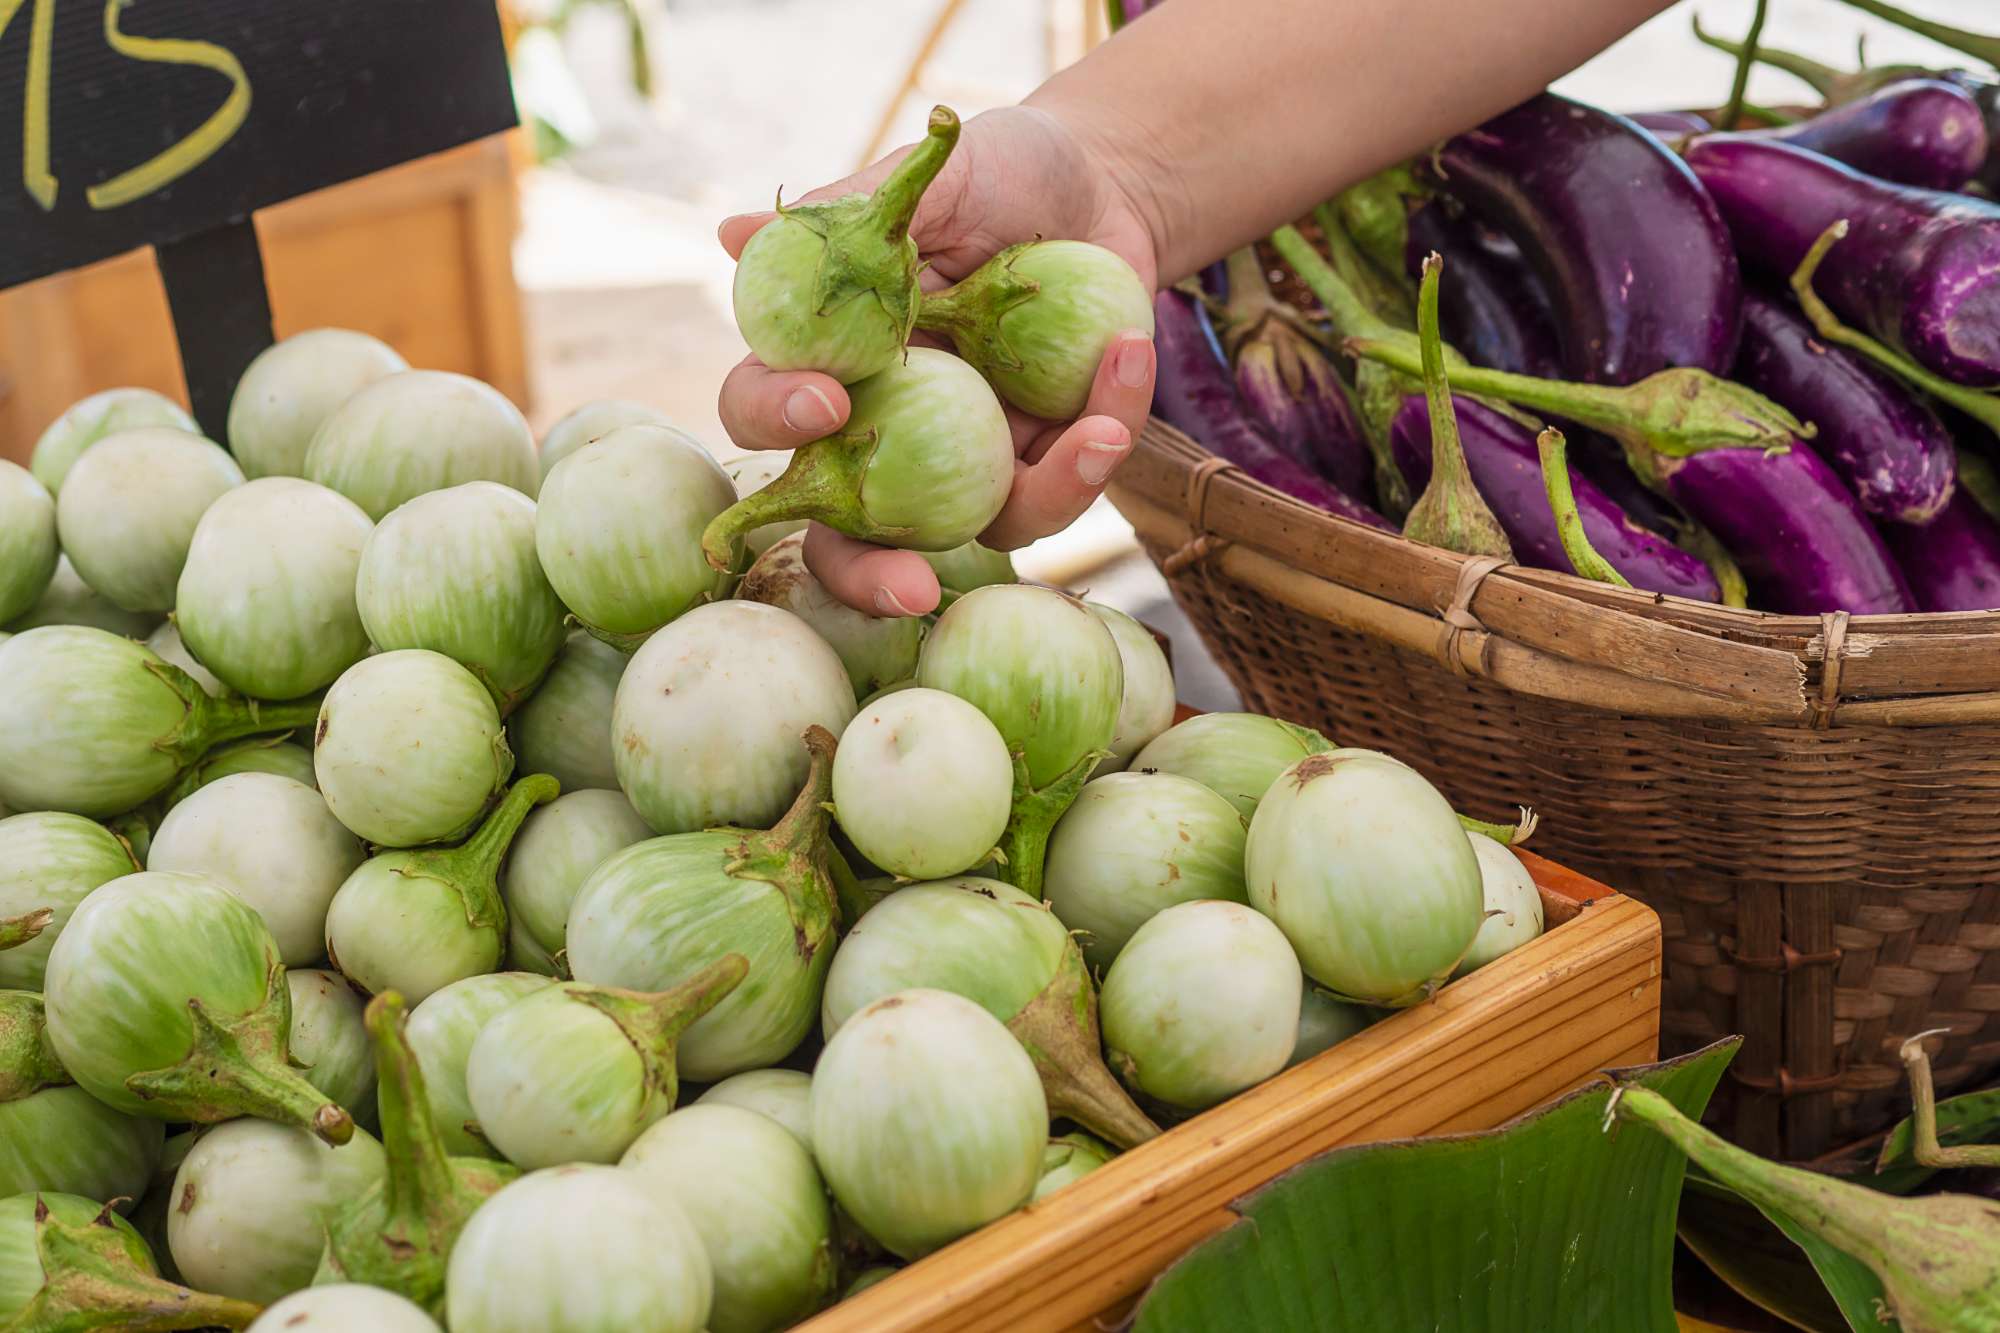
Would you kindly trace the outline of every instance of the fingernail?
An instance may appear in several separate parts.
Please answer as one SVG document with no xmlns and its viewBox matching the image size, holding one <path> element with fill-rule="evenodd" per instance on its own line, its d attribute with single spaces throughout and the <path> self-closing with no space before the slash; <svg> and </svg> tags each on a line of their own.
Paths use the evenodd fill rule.
<svg viewBox="0 0 2000 1333">
<path fill-rule="evenodd" d="M 874 595 L 874 604 L 883 617 L 909 617 L 915 613 L 902 603 L 891 589 L 885 586 L 877 589 Z"/>
<path fill-rule="evenodd" d="M 787 398 L 783 412 L 785 424 L 795 431 L 817 437 L 831 431 L 837 423 L 837 414 L 828 397 L 815 387 L 807 385 L 796 388 Z"/>
<path fill-rule="evenodd" d="M 1147 383 L 1152 371 L 1154 352 L 1153 345 L 1150 339 L 1140 336 L 1127 339 L 1117 354 L 1114 365 L 1114 376 L 1122 387 L 1134 389 L 1143 387 Z"/>
<path fill-rule="evenodd" d="M 1129 451 L 1129 443 L 1087 441 L 1080 446 L 1075 463 L 1077 474 L 1085 484 L 1095 487 L 1103 484 Z"/>
<path fill-rule="evenodd" d="M 718 226 L 717 232 L 718 238 L 725 236 L 735 222 L 750 216 L 749 214 L 737 214 L 724 218 Z"/>
</svg>

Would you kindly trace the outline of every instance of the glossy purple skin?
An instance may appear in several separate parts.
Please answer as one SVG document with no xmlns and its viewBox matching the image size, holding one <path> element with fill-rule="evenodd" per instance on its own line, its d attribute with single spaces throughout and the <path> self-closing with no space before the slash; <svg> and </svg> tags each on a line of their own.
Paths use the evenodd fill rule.
<svg viewBox="0 0 2000 1333">
<path fill-rule="evenodd" d="M 1924 523 L 1941 511 L 1952 495 L 1956 471 L 1953 439 L 1936 413 L 1888 375 L 1849 350 L 1820 342 L 1809 324 L 1795 310 L 1766 294 L 1753 292 L 1746 296 L 1744 337 L 1736 377 L 1818 428 L 1809 445 L 1827 460 L 1869 515 L 1906 523 Z"/>
<path fill-rule="evenodd" d="M 1708 118 L 1694 111 L 1670 111 L 1633 113 L 1629 119 L 1655 135 L 1669 141 L 1679 137 L 1707 132 L 1715 128 Z"/>
<path fill-rule="evenodd" d="M 1912 79 L 1888 85 L 1863 98 L 1830 108 L 1797 124 L 1747 132 L 1747 137 L 1768 139 L 1817 152 L 1881 179 L 1924 189 L 1959 190 L 1976 177 L 1985 166 L 1991 145 L 1985 116 L 1977 102 L 1962 89 L 1945 81 Z"/>
<path fill-rule="evenodd" d="M 1670 502 L 1648 488 L 1631 469 L 1620 446 L 1614 441 L 1586 428 L 1557 422 L 1569 441 L 1569 461 L 1575 474 L 1589 479 L 1633 520 L 1654 533 L 1672 538 L 1685 527 L 1687 519 Z"/>
<path fill-rule="evenodd" d="M 1559 378 L 1564 370 L 1548 299 L 1511 241 L 1487 231 L 1467 217 L 1453 217 L 1443 204 L 1431 201 L 1410 216 L 1405 261 L 1410 277 L 1420 276 L 1423 259 L 1434 250 L 1446 261 L 1440 276 L 1440 326 L 1445 340 L 1475 365 L 1543 378 Z"/>
<path fill-rule="evenodd" d="M 1959 194 L 1921 190 L 1880 181 L 1816 153 L 1771 140 L 1719 134 L 1691 141 L 1684 153 L 1728 221 L 1744 264 L 1784 284 L 1817 239 L 1832 224 L 1846 218 L 1850 234 L 1831 248 L 1815 279 L 1815 290 L 1845 321 L 1895 346 L 1946 379 L 1981 388 L 2000 387 L 2000 204 Z"/>
<path fill-rule="evenodd" d="M 1694 367 L 1721 374 L 1733 363 L 1740 327 L 1741 276 L 1723 221 L 1688 167 L 1656 137 L 1624 118 L 1544 92 L 1418 160 L 1419 175 L 1464 203 L 1475 216 L 1512 238 L 1549 293 L 1568 378 L 1626 385 L 1668 367 Z"/>
<path fill-rule="evenodd" d="M 1453 396 L 1462 447 L 1475 484 L 1501 524 L 1518 560 L 1535 567 L 1574 572 L 1562 546 L 1543 480 L 1535 435 L 1522 425 L 1471 399 Z M 1635 523 L 1615 501 L 1573 470 L 1572 490 L 1591 545 L 1638 589 L 1712 602 L 1721 600 L 1717 578 L 1703 561 Z M 1395 462 L 1419 494 L 1431 474 L 1430 416 L 1424 397 L 1406 397 L 1391 426 L 1391 443 Z"/>
<path fill-rule="evenodd" d="M 1153 412 L 1216 454 L 1273 488 L 1339 516 L 1392 532 L 1396 530 L 1387 520 L 1313 472 L 1280 448 L 1251 421 L 1237 396 L 1232 376 L 1197 301 L 1183 293 L 1167 288 L 1156 295 L 1155 345 L 1158 365 Z"/>
<path fill-rule="evenodd" d="M 1719 448 L 1681 459 L 1658 459 L 1669 495 L 1717 537 L 1743 568 L 1755 608 L 1792 614 L 1819 614 L 1842 610 L 1855 614 L 1903 613 L 1916 609 L 1913 595 L 1879 534 L 1828 464 L 1810 448 L 1795 442 L 1788 453 L 1768 455 L 1757 449 Z"/>
<path fill-rule="evenodd" d="M 2000 525 L 1967 494 L 1960 490 L 1929 525 L 1882 524 L 1882 532 L 1908 582 L 1920 610 L 1927 612 L 1967 611 L 2000 609 Z"/>
<path fill-rule="evenodd" d="M 1331 363 L 1301 336 L 1288 341 L 1300 381 L 1296 388 L 1288 385 L 1277 348 L 1254 335 L 1237 345 L 1234 378 L 1239 397 L 1249 415 L 1284 453 L 1291 455 L 1350 496 L 1369 496 L 1372 486 L 1372 460 L 1357 416 Z"/>
</svg>

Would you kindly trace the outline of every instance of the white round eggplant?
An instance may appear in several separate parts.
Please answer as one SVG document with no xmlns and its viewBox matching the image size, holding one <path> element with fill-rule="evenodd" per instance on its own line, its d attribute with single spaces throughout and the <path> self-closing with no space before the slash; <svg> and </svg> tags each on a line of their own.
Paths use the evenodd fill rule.
<svg viewBox="0 0 2000 1333">
<path fill-rule="evenodd" d="M 330 1283 L 295 1292 L 270 1305 L 249 1327 L 248 1333 L 443 1333 L 440 1327 L 421 1307 L 393 1292 L 360 1283 Z"/>
<path fill-rule="evenodd" d="M 314 764 L 321 795 L 340 822 L 366 841 L 383 847 L 404 848 L 461 837 L 504 787 L 514 765 L 493 697 L 469 671 L 441 653 L 403 648 L 366 658 L 341 675 L 321 703 L 315 735 Z"/>
<path fill-rule="evenodd" d="M 750 602 L 730 601 L 699 607 L 652 637 L 635 653 L 618 686 L 613 712 L 613 755 L 620 786 L 652 828 L 666 835 L 725 825 L 763 827 L 778 819 L 806 781 L 810 758 L 799 737 L 812 725 L 839 736 L 857 709 L 852 685 L 836 653 L 801 620 L 787 611 Z"/>
<path fill-rule="evenodd" d="M 715 1281 L 708 1333 L 772 1333 L 796 1324 L 828 1303 L 837 1287 L 838 1267 L 832 1250 L 831 1217 L 826 1190 L 809 1153 L 789 1132 L 768 1117 L 732 1105 L 695 1105 L 674 1112 L 643 1132 L 618 1163 L 649 1191 L 678 1205 L 703 1241 Z"/>
<path fill-rule="evenodd" d="M 150 389 L 129 387 L 111 389 L 90 395 L 74 404 L 44 430 L 33 450 L 30 465 L 31 474 L 53 495 L 58 495 L 70 469 L 86 450 L 110 435 L 127 430 L 159 426 L 194 433 L 201 429 L 187 411 L 170 399 Z"/>
<path fill-rule="evenodd" d="M 510 741 L 521 771 L 551 774 L 558 779 L 566 793 L 586 789 L 615 789 L 618 785 L 612 752 L 612 717 L 616 688 L 628 662 L 625 653 L 581 630 L 571 632 L 547 674 L 508 719 Z"/>
<path fill-rule="evenodd" d="M 1178 903 L 1200 900 L 1247 901 L 1243 870 L 1245 821 L 1228 802 L 1193 780 L 1165 774 L 1126 772 L 1088 782 L 1050 836 L 1044 883 L 1044 896 L 1066 926 L 1081 933 L 1084 956 L 1100 971 L 1109 966 L 1137 929 L 1162 910 Z"/>
<path fill-rule="evenodd" d="M 373 1052 L 364 1021 L 364 1002 L 337 972 L 313 969 L 287 969 L 286 978 L 291 1002 L 290 1055 L 308 1081 L 365 1125 L 375 1123 L 374 1091 L 377 1079 Z"/>
<path fill-rule="evenodd" d="M 1315 731 L 1266 716 L 1246 713 L 1211 713 L 1194 716 L 1174 725 L 1143 747 L 1128 765 L 1129 771 L 1169 773 L 1195 780 L 1229 801 L 1247 821 L 1255 813 L 1258 803 L 1280 773 L 1309 755 L 1326 752 L 1334 747 Z"/>
<path fill-rule="evenodd" d="M 306 967 L 324 958 L 327 910 L 336 891 L 366 857 L 361 841 L 338 821 L 316 790 L 287 778 L 266 773 L 239 773 L 210 782 L 171 808 L 153 836 L 147 862 L 149 869 L 203 874 L 221 883 L 258 911 L 277 943 L 286 967 Z"/>
<path fill-rule="evenodd" d="M 102 825 L 80 816 L 58 812 L 33 812 L 0 818 L 0 918 L 14 917 L 47 908 L 53 912 L 52 919 L 33 940 L 0 953 L 0 989 L 41 991 L 48 955 L 76 907 L 98 886 L 141 869 L 130 848 Z"/>
<path fill-rule="evenodd" d="M 747 1071 L 719 1081 L 697 1098 L 695 1104 L 721 1104 L 754 1111 L 771 1119 L 787 1130 L 807 1151 L 811 1149 L 809 1104 L 811 1076 L 803 1071 L 773 1068 Z"/>
<path fill-rule="evenodd" d="M 164 661 L 184 671 L 211 697 L 222 697 L 229 689 L 218 680 L 188 652 L 175 624 L 169 620 L 164 622 L 145 638 L 146 646 Z"/>
<path fill-rule="evenodd" d="M 947 992 L 918 988 L 876 1001 L 852 1017 L 828 1042 L 815 1069 L 811 1095 L 813 1153 L 838 1202 L 871 1237 L 902 1258 L 917 1258 L 1011 1211 L 1029 1199 L 1039 1178 L 1048 1132 L 1048 1108 L 1033 1063 L 1009 1031 L 978 1004 Z"/>
<path fill-rule="evenodd" d="M 541 473 L 544 481 L 555 466 L 574 452 L 624 426 L 633 425 L 671 426 L 671 422 L 663 412 L 646 405 L 625 400 L 608 399 L 588 402 L 574 409 L 553 424 L 542 439 L 539 452 Z"/>
<path fill-rule="evenodd" d="M 466 1088 L 466 1068 L 471 1048 L 479 1033 L 494 1016 L 521 999 L 554 984 L 550 978 L 525 972 L 498 972 L 466 978 L 435 991 L 411 1011 L 405 1036 L 423 1074 L 429 1109 L 448 1152 L 454 1156 L 498 1158 L 498 1151 L 472 1128 L 476 1120 Z"/>
<path fill-rule="evenodd" d="M 622 1333 L 698 1333 L 707 1326 L 714 1282 L 702 1239 L 678 1207 L 655 1196 L 636 1175 L 606 1166 L 580 1165 L 538 1170 L 505 1187 L 471 1217 L 451 1251 L 447 1275 L 447 1324 L 454 1333 L 550 1333 L 593 1330 Z"/>
<path fill-rule="evenodd" d="M 296 478 L 266 477 L 235 488 L 210 507 L 197 526 L 176 591 L 176 623 L 189 651 L 230 688 L 255 698 L 292 700 L 322 689 L 367 653 L 368 643 L 354 600 L 355 581 L 371 522 L 361 508 L 327 488 Z"/>
<path fill-rule="evenodd" d="M 428 492 L 478 480 L 497 482 L 533 497 L 541 479 L 532 432 L 517 407 L 492 386 L 463 375 L 435 370 L 408 370 L 386 376 L 355 392 L 322 421 L 305 454 L 304 477 L 349 497 L 377 523 L 402 503 Z"/>
<path fill-rule="evenodd" d="M 1308 984 L 1302 995 L 1297 1036 L 1287 1066 L 1296 1065 L 1343 1041 L 1369 1026 L 1375 1021 L 1376 1014 L 1364 1006 L 1341 1001 Z"/>
<path fill-rule="evenodd" d="M 388 376 L 410 369 L 407 362 L 390 346 L 367 334 L 341 328 L 318 328 L 291 335 L 261 352 L 242 373 L 230 402 L 227 423 L 229 446 L 247 477 L 303 475 L 307 450 L 313 437 L 326 418 L 360 390 Z"/>
<path fill-rule="evenodd" d="M 728 461 L 723 465 L 739 496 L 749 496 L 761 490 L 782 475 L 790 462 L 791 450 L 758 450 Z M 808 520 L 784 520 L 762 525 L 745 533 L 743 538 L 747 559 L 754 561 L 780 540 L 794 533 L 802 533 L 809 525 Z"/>
<path fill-rule="evenodd" d="M 565 639 L 564 608 L 542 570 L 535 545 L 536 503 L 517 490 L 491 482 L 475 481 L 416 496 L 379 521 L 363 551 L 355 595 L 362 622 L 372 643 L 382 650 L 429 649 L 456 660 L 485 685 L 505 712 L 526 695 L 548 670 Z"/>
<path fill-rule="evenodd" d="M 585 879 L 612 854 L 654 835 L 620 791 L 588 789 L 568 792 L 528 816 L 514 842 L 501 871 L 499 883 L 509 922 L 508 960 L 514 968 L 557 976 L 555 957 L 563 951 L 570 908 Z"/>
<path fill-rule="evenodd" d="M 1545 911 L 1538 887 L 1522 862 L 1509 848 L 1485 834 L 1470 830 L 1466 834 L 1472 845 L 1481 873 L 1484 918 L 1471 946 L 1454 975 L 1470 973 L 1544 933 Z"/>
<path fill-rule="evenodd" d="M 21 466 L 0 458 L 0 626 L 28 612 L 43 597 L 55 573 L 59 556 L 55 501 L 44 486 Z"/>
<path fill-rule="evenodd" d="M 914 678 L 925 622 L 918 616 L 878 616 L 859 611 L 834 598 L 805 565 L 802 533 L 780 539 L 755 560 L 734 593 L 742 599 L 779 607 L 801 618 L 836 651 L 847 670 L 857 697 L 866 698 L 885 686 Z"/>
<path fill-rule="evenodd" d="M 1283 930 L 1308 975 L 1341 998 L 1393 1007 L 1415 1003 L 1448 977 L 1475 938 L 1484 910 L 1479 863 L 1467 836 L 1446 800 L 1413 769 L 1373 751 L 1344 749 L 1311 756 L 1289 767 L 1263 797 L 1252 820 L 1243 860 L 1250 901 Z"/>
<path fill-rule="evenodd" d="M 1006 827 L 1012 804 L 1013 766 L 1004 740 L 977 707 L 939 690 L 915 688 L 889 694 L 862 709 L 842 734 L 833 769 L 833 795 L 840 828 L 869 862 L 894 875 L 926 881 L 956 875 L 988 860 Z"/>
<path fill-rule="evenodd" d="M 143 639 L 163 621 L 156 613 L 127 612 L 91 590 L 77 573 L 67 556 L 59 556 L 52 576 L 35 602 L 6 625 L 6 632 L 16 633 L 48 625 L 74 625 L 96 628 L 125 637 Z"/>
<path fill-rule="evenodd" d="M 1122 664 L 1123 690 L 1115 729 L 1108 747 L 1112 755 L 1099 764 L 1097 774 L 1123 770 L 1137 752 L 1171 726 L 1177 705 L 1176 687 L 1165 653 L 1150 631 L 1122 611 L 1097 603 L 1085 602 L 1087 609 L 1107 626 L 1117 644 Z"/>
<path fill-rule="evenodd" d="M 200 518 L 220 495 L 244 483 L 243 473 L 226 451 L 202 437 L 174 429 L 156 427 L 125 431 L 106 437 L 75 462 L 56 505 L 61 546 L 89 587 L 128 611 L 165 613 L 174 607 L 177 583 Z"/>
<path fill-rule="evenodd" d="M 1100 994 L 1100 1015 L 1109 1063 L 1131 1087 L 1160 1102 L 1189 1110 L 1207 1108 L 1284 1069 L 1296 1045 L 1303 979 L 1297 958 L 1279 929 L 1252 908 L 1238 902 L 1200 901 L 1175 904 L 1141 925 L 1110 967 Z"/>
</svg>

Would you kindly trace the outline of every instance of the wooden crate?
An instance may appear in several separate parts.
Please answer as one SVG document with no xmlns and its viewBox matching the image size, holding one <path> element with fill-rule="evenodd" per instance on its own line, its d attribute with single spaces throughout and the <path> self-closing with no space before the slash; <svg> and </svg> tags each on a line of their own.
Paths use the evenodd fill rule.
<svg viewBox="0 0 2000 1333">
<path fill-rule="evenodd" d="M 510 137 L 500 135 L 275 206 L 256 216 L 278 336 L 324 325 L 358 329 L 388 341 L 416 367 L 457 371 L 486 380 L 526 409 L 529 389 L 519 295 L 510 261 L 517 212 Z M 24 463 L 42 429 L 76 399 L 109 386 L 150 387 L 187 402 L 164 290 L 150 249 L 0 292 L 0 456 Z"/>
<path fill-rule="evenodd" d="M 989 1225 L 800 1326 L 809 1333 L 1099 1333 L 1121 1315 L 1152 1278 L 1194 1244 L 1234 1220 L 1227 1204 L 1315 1154 L 1343 1144 L 1491 1128 L 1589 1080 L 1602 1069 L 1651 1061 L 1657 1054 L 1661 992 L 1661 933 L 1659 919 L 1640 903 L 1524 851 L 1521 855 L 1542 891 L 1549 927 L 1544 935 L 1441 991 L 1435 1000 L 1384 1020 L 1320 1055 L 1123 1155 L 1047 1199 Z"/>
</svg>

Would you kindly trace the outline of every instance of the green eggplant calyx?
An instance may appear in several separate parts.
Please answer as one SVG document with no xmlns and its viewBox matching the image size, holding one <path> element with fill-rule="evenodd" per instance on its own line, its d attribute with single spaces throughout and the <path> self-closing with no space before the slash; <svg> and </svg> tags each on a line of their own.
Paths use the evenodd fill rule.
<svg viewBox="0 0 2000 1333">
<path fill-rule="evenodd" d="M 1301 725 L 1274 719 L 1279 728 L 1299 743 L 1307 756 L 1330 752 L 1337 748 L 1334 744 L 1318 731 Z"/>
<path fill-rule="evenodd" d="M 255 1009 L 234 1019 L 218 1020 L 198 997 L 187 1000 L 191 1034 L 188 1052 L 177 1064 L 128 1076 L 124 1085 L 135 1097 L 158 1104 L 169 1118 L 207 1125 L 247 1114 L 308 1130 L 332 1146 L 350 1141 L 355 1129 L 350 1115 L 307 1082 L 288 1060 L 291 1008 L 284 967 L 274 957 L 267 972 L 266 999 Z"/>
<path fill-rule="evenodd" d="M 218 745 L 257 734 L 313 727 L 319 715 L 320 695 L 284 702 L 267 702 L 232 696 L 211 699 L 187 673 L 165 661 L 151 659 L 144 667 L 178 696 L 185 712 L 178 724 L 154 742 L 154 748 L 174 759 L 183 769 L 193 765 Z"/>
<path fill-rule="evenodd" d="M 838 882 L 832 864 L 829 834 L 834 737 L 825 728 L 813 725 L 801 737 L 811 759 L 807 780 L 785 815 L 767 831 L 744 830 L 727 851 L 726 875 L 770 884 L 785 897 L 799 950 L 807 959 L 830 942 L 838 925 Z"/>
<path fill-rule="evenodd" d="M 1157 1136 L 1161 1132 L 1120 1085 L 1102 1059 L 1096 992 L 1074 938 L 1067 938 L 1056 974 L 1046 986 L 1005 1024 L 1029 1054 L 1042 1081 L 1051 1117 L 1070 1119 L 1125 1149 Z"/>
<path fill-rule="evenodd" d="M 851 423 L 848 429 L 801 446 L 795 451 L 784 473 L 767 486 L 737 501 L 710 522 L 702 535 L 704 557 L 717 572 L 733 571 L 741 561 L 744 534 L 766 524 L 803 519 L 817 520 L 852 537 L 892 544 L 912 537 L 915 529 L 879 524 L 869 516 L 862 495 L 864 481 L 880 440 L 876 427 Z"/>
<path fill-rule="evenodd" d="M 1400 262 L 1392 271 L 1395 277 L 1379 268 L 1362 252 L 1328 204 L 1321 203 L 1313 213 L 1320 227 L 1334 268 L 1374 313 L 1398 327 L 1416 328 L 1416 310 L 1412 292 L 1396 280 L 1403 272 Z"/>
<path fill-rule="evenodd" d="M 731 993 L 748 974 L 748 959 L 740 953 L 728 953 L 686 981 L 662 991 L 646 992 L 573 984 L 562 991 L 569 1000 L 589 1006 L 613 1020 L 640 1057 L 647 1087 L 657 1094 L 669 1110 L 676 1104 L 678 1092 L 676 1046 L 681 1035 Z"/>
<path fill-rule="evenodd" d="M 53 909 L 43 908 L 16 916 L 0 918 L 0 950 L 10 949 L 25 944 L 39 936 L 53 920 Z"/>
<path fill-rule="evenodd" d="M 1033 787 L 1023 752 L 1015 752 L 1013 806 L 998 849 L 1001 854 L 997 877 L 1041 901 L 1047 846 L 1053 827 L 1073 803 L 1101 760 L 1109 756 L 1109 750 L 1093 749 L 1039 790 Z"/>
<path fill-rule="evenodd" d="M 1406 518 L 1413 501 L 1408 481 L 1394 460 L 1390 431 L 1393 422 L 1412 386 L 1403 375 L 1375 362 L 1363 360 L 1355 365 L 1355 403 L 1362 423 L 1364 438 L 1371 455 L 1376 492 L 1384 514 L 1399 522 Z"/>
<path fill-rule="evenodd" d="M 505 906 L 498 888 L 498 871 L 523 821 L 532 809 L 555 799 L 561 792 L 556 778 L 542 773 L 519 778 L 469 839 L 457 846 L 388 853 L 382 859 L 396 857 L 395 872 L 403 877 L 435 880 L 459 895 L 470 929 L 491 929 L 504 936 L 507 922 Z"/>
<path fill-rule="evenodd" d="M 140 1263 L 133 1252 L 134 1236 L 120 1229 L 108 1202 L 92 1221 L 81 1225 L 65 1224 L 38 1197 L 35 1210 L 36 1257 L 44 1277 L 43 1285 L 7 1326 L 11 1329 L 77 1331 L 101 1329 L 140 1333 L 209 1328 L 246 1329 L 261 1311 L 258 1305 L 199 1292 L 166 1281 Z"/>
<path fill-rule="evenodd" d="M 1620 587 L 1631 588 L 1630 582 L 1592 547 L 1576 504 L 1566 453 L 1566 442 L 1561 432 L 1550 426 L 1538 436 L 1538 450 L 1546 491 L 1556 523 L 1560 543 L 1575 572 L 1582 577 Z"/>
<path fill-rule="evenodd" d="M 38 992 L 0 990 L 0 1103 L 22 1099 L 45 1088 L 74 1083 L 48 1040 L 43 999 Z"/>
<path fill-rule="evenodd" d="M 1401 272 L 1407 247 L 1409 216 L 1412 204 L 1428 199 L 1430 192 L 1419 183 L 1409 163 L 1402 163 L 1355 184 L 1335 198 L 1334 207 L 1338 220 L 1357 246 L 1385 273 Z"/>
<path fill-rule="evenodd" d="M 1435 251 L 1424 260 L 1418 314 L 1420 348 L 1432 443 L 1432 467 L 1429 482 L 1410 510 L 1404 526 L 1404 535 L 1415 541 L 1468 555 L 1515 559 L 1509 540 L 1479 490 L 1464 456 L 1442 352 L 1438 310 L 1443 259 Z"/>
<path fill-rule="evenodd" d="M 1484 822 L 1462 814 L 1457 816 L 1460 826 L 1468 831 L 1477 832 L 1505 846 L 1519 846 L 1525 843 L 1539 826 L 1539 817 L 1530 807 L 1520 806 L 1520 819 L 1512 824 L 1503 824 Z"/>
<path fill-rule="evenodd" d="M 1015 262 L 1036 243 L 1026 242 L 1004 249 L 954 286 L 920 299 L 915 326 L 950 338 L 960 357 L 989 375 L 996 370 L 1020 371 L 1026 362 L 1008 341 L 1001 325 L 1008 314 L 1041 293 L 1042 283 L 1014 272 Z"/>
</svg>

